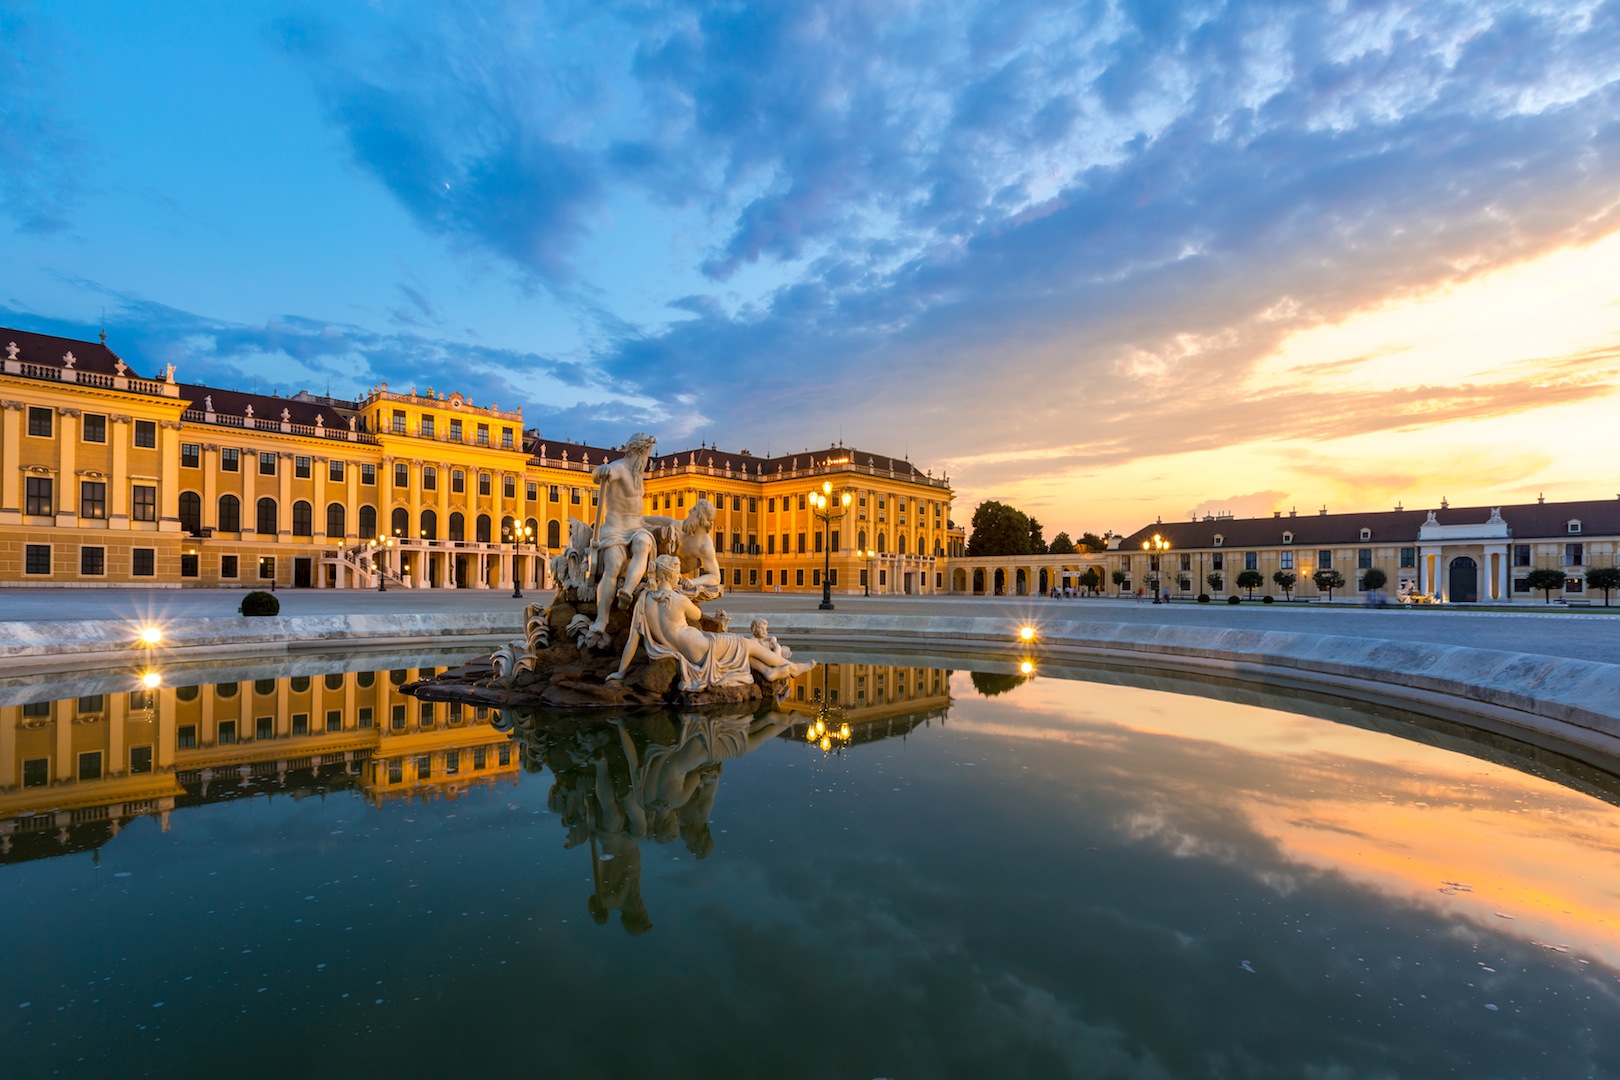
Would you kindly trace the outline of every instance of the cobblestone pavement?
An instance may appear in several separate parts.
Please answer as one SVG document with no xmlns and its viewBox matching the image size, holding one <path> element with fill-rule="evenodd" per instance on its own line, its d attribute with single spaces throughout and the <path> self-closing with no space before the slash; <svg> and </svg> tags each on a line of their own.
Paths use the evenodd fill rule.
<svg viewBox="0 0 1620 1080">
<path fill-rule="evenodd" d="M 1355 605 L 1200 604 L 1179 601 L 1164 606 L 1127 599 L 1056 600 L 1025 597 L 980 597 L 834 596 L 837 613 L 991 617 L 1001 614 L 1016 621 L 1056 619 L 1149 625 L 1169 624 L 1366 637 L 1455 645 L 1620 663 L 1620 605 L 1611 617 L 1598 608 L 1587 610 L 1541 609 L 1535 604 L 1510 612 L 1457 609 L 1369 609 Z M 39 624 L 60 620 L 225 618 L 235 616 L 243 589 L 0 589 L 0 620 Z M 549 599 L 550 593 L 529 591 L 522 600 L 496 590 L 391 590 L 385 594 L 367 590 L 279 590 L 283 615 L 314 615 L 520 611 L 525 604 Z M 818 608 L 819 595 L 738 593 L 708 607 L 724 607 L 734 616 L 810 611 Z"/>
</svg>

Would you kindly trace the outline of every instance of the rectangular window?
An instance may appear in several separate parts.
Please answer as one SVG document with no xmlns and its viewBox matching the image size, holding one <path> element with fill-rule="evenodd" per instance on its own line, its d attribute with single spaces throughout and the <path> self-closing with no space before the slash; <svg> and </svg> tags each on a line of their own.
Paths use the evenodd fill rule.
<svg viewBox="0 0 1620 1080">
<path fill-rule="evenodd" d="M 814 542 L 813 547 L 814 553 L 819 554 L 823 552 L 823 532 L 816 532 L 814 535 Z"/>
<path fill-rule="evenodd" d="M 508 449 L 512 449 L 514 445 L 514 434 L 512 428 L 503 428 L 502 433 L 502 447 Z"/>
<path fill-rule="evenodd" d="M 388 782 L 392 784 L 401 784 L 403 781 L 403 759 L 395 758 L 388 761 Z"/>
<path fill-rule="evenodd" d="M 235 580 L 238 576 L 238 556 L 234 555 L 223 555 L 221 558 L 221 567 L 220 574 L 223 579 L 230 579 Z"/>
<path fill-rule="evenodd" d="M 538 497 L 538 484 L 534 482 L 526 482 L 526 501 L 537 501 Z"/>
<path fill-rule="evenodd" d="M 328 478 L 330 482 L 342 482 L 345 477 L 345 463 L 340 460 L 332 460 L 328 462 Z"/>
<path fill-rule="evenodd" d="M 550 485 L 548 489 L 548 497 L 549 501 L 555 503 L 560 501 L 560 493 L 558 485 Z"/>
<path fill-rule="evenodd" d="M 450 420 L 450 439 L 457 442 L 464 441 L 462 420 L 457 419 Z"/>
<path fill-rule="evenodd" d="M 30 702 L 22 704 L 21 711 L 22 717 L 26 719 L 45 719 L 51 717 L 51 702 Z"/>
<path fill-rule="evenodd" d="M 357 727 L 361 729 L 371 729 L 373 726 L 373 707 L 369 706 L 362 706 L 357 709 Z"/>
<path fill-rule="evenodd" d="M 260 475 L 269 476 L 276 476 L 277 466 L 277 454 L 273 452 L 259 452 L 259 464 L 258 471 Z"/>
<path fill-rule="evenodd" d="M 829 584 L 835 588 L 838 586 L 838 570 L 836 567 L 829 570 L 828 579 Z"/>
<path fill-rule="evenodd" d="M 259 578 L 262 580 L 274 580 L 276 576 L 276 561 L 274 557 L 261 557 L 259 560 Z"/>
<path fill-rule="evenodd" d="M 803 512 L 806 508 L 806 495 L 801 493 L 797 497 L 797 509 Z"/>
<path fill-rule="evenodd" d="M 1513 547 L 1513 566 L 1518 567 L 1529 567 L 1531 564 L 1531 546 L 1527 544 L 1520 544 Z"/>
<path fill-rule="evenodd" d="M 311 478 L 312 472 L 312 458 L 308 456 L 301 456 L 295 456 L 295 478 L 303 479 L 307 479 Z"/>
<path fill-rule="evenodd" d="M 132 510 L 132 519 L 137 521 L 150 522 L 156 521 L 156 486 L 136 485 L 133 487 Z"/>
<path fill-rule="evenodd" d="M 748 502 L 748 511 L 751 513 L 756 513 L 758 509 L 757 505 L 758 501 L 757 497 L 749 497 Z"/>
<path fill-rule="evenodd" d="M 1292 570 L 1294 565 L 1294 553 L 1290 551 L 1280 553 L 1279 569 L 1286 570 Z"/>
<path fill-rule="evenodd" d="M 1513 591 L 1520 593 L 1530 593 L 1530 586 L 1528 580 L 1522 577 L 1513 579 Z"/>
<path fill-rule="evenodd" d="M 436 491 L 437 483 L 437 471 L 436 467 L 430 466 L 424 466 L 422 474 L 422 486 L 424 491 Z"/>
<path fill-rule="evenodd" d="M 485 473 L 480 473 L 478 477 L 478 493 L 482 496 L 488 496 L 491 492 L 491 479 L 489 474 Z"/>
<path fill-rule="evenodd" d="M 217 745 L 233 745 L 237 743 L 237 723 L 233 720 L 221 722 L 218 727 Z"/>
<path fill-rule="evenodd" d="M 101 519 L 106 517 L 106 483 L 98 481 L 81 481 L 81 497 L 80 516 L 86 518 Z"/>
<path fill-rule="evenodd" d="M 28 407 L 28 435 L 49 438 L 53 436 L 53 413 L 51 409 L 38 407 Z"/>
<path fill-rule="evenodd" d="M 142 448 L 156 448 L 156 422 L 148 420 L 135 420 L 134 425 L 134 446 Z"/>
<path fill-rule="evenodd" d="M 772 555 L 776 554 L 776 536 L 772 534 L 767 536 L 766 553 Z"/>
<path fill-rule="evenodd" d="M 134 774 L 147 774 L 153 771 L 153 751 L 150 745 L 130 748 L 130 758 L 129 773 Z"/>
<path fill-rule="evenodd" d="M 1180 571 L 1191 571 L 1191 554 L 1182 554 L 1180 557 Z"/>
<path fill-rule="evenodd" d="M 446 775 L 456 775 L 459 771 L 460 753 L 456 750 L 447 750 L 445 756 L 445 769 Z"/>
<path fill-rule="evenodd" d="M 196 578 L 200 576 L 200 568 L 199 555 L 192 553 L 181 553 L 180 571 L 182 578 Z"/>
<path fill-rule="evenodd" d="M 434 726 L 435 721 L 434 704 L 428 701 L 419 702 L 418 715 L 418 723 L 420 727 L 430 728 Z"/>
<path fill-rule="evenodd" d="M 765 572 L 765 584 L 770 587 L 773 583 L 773 571 L 768 569 Z"/>
<path fill-rule="evenodd" d="M 474 771 L 482 770 L 486 768 L 487 764 L 487 748 L 482 746 L 473 748 L 472 753 L 472 767 Z"/>
<path fill-rule="evenodd" d="M 796 585 L 800 586 L 804 586 L 804 570 L 799 568 L 796 572 Z"/>
<path fill-rule="evenodd" d="M 272 716 L 260 716 L 255 719 L 255 740 L 271 740 L 274 736 L 274 721 Z"/>
<path fill-rule="evenodd" d="M 1254 552 L 1248 552 L 1243 555 L 1244 561 L 1244 570 L 1258 570 L 1258 554 Z"/>
<path fill-rule="evenodd" d="M 1582 593 L 1584 590 L 1584 582 L 1581 577 L 1571 576 L 1566 578 L 1565 583 L 1565 591 L 1568 593 Z"/>
<path fill-rule="evenodd" d="M 768 499 L 767 511 L 773 514 L 776 510 L 776 497 L 772 497 Z"/>
<path fill-rule="evenodd" d="M 758 586 L 758 573 L 757 569 L 750 568 L 749 573 L 749 584 L 752 586 Z"/>
<path fill-rule="evenodd" d="M 1412 568 L 1416 566 L 1416 549 L 1412 547 L 1402 547 L 1400 550 L 1400 567 L 1405 568 Z"/>
<path fill-rule="evenodd" d="M 99 546 L 93 547 L 81 547 L 81 559 L 80 574 L 87 576 L 102 576 L 105 572 L 105 549 Z"/>
<path fill-rule="evenodd" d="M 409 464 L 404 462 L 396 462 L 394 466 L 394 483 L 396 487 L 403 488 L 408 488 L 410 483 L 409 470 Z"/>
<path fill-rule="evenodd" d="M 325 730 L 329 733 L 339 733 L 342 729 L 342 714 L 341 710 L 327 710 L 325 718 Z"/>
<path fill-rule="evenodd" d="M 576 487 L 570 487 L 570 502 L 574 505 L 579 505 L 581 502 L 581 496 L 580 489 Z"/>
<path fill-rule="evenodd" d="M 465 490 L 465 475 L 462 470 L 457 469 L 452 471 L 452 492 L 457 493 L 463 493 Z"/>
<path fill-rule="evenodd" d="M 375 485 L 376 481 L 376 465 L 369 463 L 362 463 L 360 467 L 361 473 L 361 481 L 362 485 Z"/>
<path fill-rule="evenodd" d="M 391 729 L 395 731 L 403 731 L 407 723 L 406 705 L 401 703 L 391 706 L 390 721 Z"/>
<path fill-rule="evenodd" d="M 734 568 L 732 581 L 733 585 L 742 585 L 742 570 L 739 568 Z"/>
<path fill-rule="evenodd" d="M 106 416 L 97 414 L 84 414 L 82 421 L 82 432 L 81 437 L 83 442 L 106 443 Z"/>
<path fill-rule="evenodd" d="M 516 495 L 515 478 L 509 475 L 503 477 L 503 498 L 508 499 L 515 499 Z"/>
<path fill-rule="evenodd" d="M 1318 569 L 1332 569 L 1333 563 L 1333 558 L 1332 551 L 1327 549 L 1322 549 L 1318 551 Z"/>
<path fill-rule="evenodd" d="M 427 438 L 433 438 L 435 435 L 435 418 L 429 415 L 425 415 L 421 418 L 420 427 L 420 436 Z"/>
<path fill-rule="evenodd" d="M 200 467 L 200 444 L 181 444 L 181 467 L 196 468 Z"/>
<path fill-rule="evenodd" d="M 489 425 L 481 423 L 477 425 L 477 431 L 476 444 L 482 446 L 489 446 Z"/>
<path fill-rule="evenodd" d="M 1564 564 L 1570 566 L 1584 566 L 1584 545 L 1580 543 L 1565 544 L 1565 555 Z"/>
<path fill-rule="evenodd" d="M 508 743 L 500 745 L 497 749 L 497 758 L 499 766 L 504 767 L 511 764 L 511 745 Z"/>
<path fill-rule="evenodd" d="M 25 512 L 30 515 L 45 516 L 54 514 L 53 491 L 53 479 L 46 477 L 35 477 L 31 476 L 26 478 L 26 495 Z"/>
<path fill-rule="evenodd" d="M 402 410 L 397 409 L 392 411 L 392 432 L 402 434 L 406 433 L 406 413 Z"/>
<path fill-rule="evenodd" d="M 419 755 L 416 760 L 416 772 L 418 779 L 425 780 L 432 777 L 431 755 Z"/>
<path fill-rule="evenodd" d="M 149 548 L 135 548 L 132 552 L 132 576 L 155 576 L 155 549 Z"/>
<path fill-rule="evenodd" d="M 235 448 L 222 448 L 221 453 L 221 470 L 225 472 L 240 472 L 240 450 Z"/>
<path fill-rule="evenodd" d="M 1373 564 L 1372 550 L 1367 548 L 1360 548 L 1357 553 L 1357 568 L 1363 570 L 1371 568 Z"/>
<path fill-rule="evenodd" d="M 305 736 L 309 734 L 309 715 L 306 713 L 294 713 L 291 718 L 291 733 L 295 736 Z"/>
<path fill-rule="evenodd" d="M 1224 553 L 1214 553 L 1211 557 L 1212 570 L 1219 571 L 1224 570 Z"/>
<path fill-rule="evenodd" d="M 100 751 L 89 751 L 78 754 L 78 779 L 82 781 L 99 779 L 102 774 L 102 755 Z"/>
<path fill-rule="evenodd" d="M 197 745 L 197 730 L 196 725 L 180 725 L 177 729 L 177 749 L 195 749 Z"/>
<path fill-rule="evenodd" d="M 25 550 L 25 573 L 32 575 L 48 575 L 52 572 L 51 557 L 51 549 L 49 545 L 42 545 L 28 544 Z"/>
<path fill-rule="evenodd" d="M 820 578 L 821 572 L 819 568 L 812 570 L 811 584 L 814 586 L 819 587 L 821 584 Z"/>
</svg>

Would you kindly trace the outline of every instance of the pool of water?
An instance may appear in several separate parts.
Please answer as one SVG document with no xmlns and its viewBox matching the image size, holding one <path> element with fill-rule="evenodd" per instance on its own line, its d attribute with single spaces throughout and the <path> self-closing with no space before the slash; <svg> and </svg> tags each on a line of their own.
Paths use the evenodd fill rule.
<svg viewBox="0 0 1620 1080">
<path fill-rule="evenodd" d="M 132 692 L 127 674 L 50 690 L 11 687 L 0 705 L 0 1031 L 8 1075 L 339 1075 L 494 1068 L 568 1075 L 749 1076 L 1620 1076 L 1620 814 L 1611 777 L 1461 741 L 1455 731 L 1332 702 L 1112 676 L 1087 681 L 840 657 L 796 681 L 779 713 L 504 716 L 414 701 L 397 687 L 456 656 L 212 669 Z"/>
</svg>

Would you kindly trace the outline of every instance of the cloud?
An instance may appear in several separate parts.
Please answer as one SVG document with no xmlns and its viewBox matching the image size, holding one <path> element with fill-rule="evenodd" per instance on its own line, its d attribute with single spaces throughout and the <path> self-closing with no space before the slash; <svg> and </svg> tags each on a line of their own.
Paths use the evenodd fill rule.
<svg viewBox="0 0 1620 1080">
<path fill-rule="evenodd" d="M 0 12 L 0 40 L 7 42 L 0 54 L 0 200 L 0 218 L 9 219 L 18 232 L 50 234 L 66 231 L 81 190 L 81 178 L 92 164 L 85 142 L 62 107 L 68 82 L 65 50 L 47 25 L 33 15 L 28 5 L 9 5 Z"/>
</svg>

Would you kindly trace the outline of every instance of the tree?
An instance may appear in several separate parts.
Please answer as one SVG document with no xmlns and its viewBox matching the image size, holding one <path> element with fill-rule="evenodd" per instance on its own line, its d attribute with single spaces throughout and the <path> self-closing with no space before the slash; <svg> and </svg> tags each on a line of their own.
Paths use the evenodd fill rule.
<svg viewBox="0 0 1620 1080">
<path fill-rule="evenodd" d="M 1250 600 L 1253 599 L 1254 589 L 1262 586 L 1264 582 L 1262 574 L 1256 570 L 1244 570 L 1239 573 L 1235 580 L 1238 587 L 1248 590 Z"/>
<path fill-rule="evenodd" d="M 1079 577 L 1079 582 L 1082 587 L 1092 591 L 1099 588 L 1102 582 L 1101 572 L 1095 567 L 1088 567 Z"/>
<path fill-rule="evenodd" d="M 1029 675 L 972 671 L 970 675 L 971 682 L 980 695 L 987 698 L 1006 693 L 1029 680 Z"/>
<path fill-rule="evenodd" d="M 1224 583 L 1224 578 L 1222 573 L 1214 572 L 1207 575 L 1206 580 L 1209 586 L 1213 591 L 1218 592 L 1222 590 Z"/>
<path fill-rule="evenodd" d="M 1318 589 L 1326 592 L 1328 601 L 1331 602 L 1333 589 L 1342 588 L 1345 584 L 1345 580 L 1341 572 L 1335 569 L 1319 569 L 1312 574 L 1313 580 Z"/>
<path fill-rule="evenodd" d="M 1562 589 L 1565 582 L 1565 574 L 1560 570 L 1543 568 L 1529 571 L 1524 579 L 1531 590 L 1544 590 L 1545 602 L 1550 604 L 1550 593 L 1555 588 Z"/>
<path fill-rule="evenodd" d="M 1076 547 L 1067 532 L 1059 532 L 1048 545 L 1047 554 L 1061 555 L 1076 554 Z"/>
<path fill-rule="evenodd" d="M 1034 518 L 1029 516 L 1029 554 L 1049 554 L 1049 548 L 1042 535 L 1042 525 Z"/>
<path fill-rule="evenodd" d="M 1129 577 L 1124 571 L 1115 569 L 1111 575 L 1111 579 L 1121 592 Z M 1119 595 L 1118 590 L 1116 595 Z"/>
<path fill-rule="evenodd" d="M 1285 599 L 1291 601 L 1291 595 L 1292 589 L 1297 581 L 1297 575 L 1288 571 L 1279 571 L 1274 573 L 1272 580 L 1285 592 Z"/>
<path fill-rule="evenodd" d="M 1106 549 L 1106 542 L 1104 538 L 1093 532 L 1083 532 L 1077 546 L 1087 551 L 1100 552 Z"/>
<path fill-rule="evenodd" d="M 1585 581 L 1589 588 L 1602 589 L 1604 593 L 1604 606 L 1608 608 L 1611 590 L 1620 589 L 1620 568 L 1609 567 L 1588 569 L 1585 574 Z"/>
<path fill-rule="evenodd" d="M 1383 570 L 1376 567 L 1366 569 L 1362 576 L 1362 585 L 1364 590 L 1369 591 L 1381 589 L 1387 584 L 1387 575 Z"/>
<path fill-rule="evenodd" d="M 1031 554 L 1031 523 L 1028 516 L 1015 508 L 995 501 L 986 501 L 975 508 L 966 553 L 970 557 L 984 557 Z"/>
</svg>

